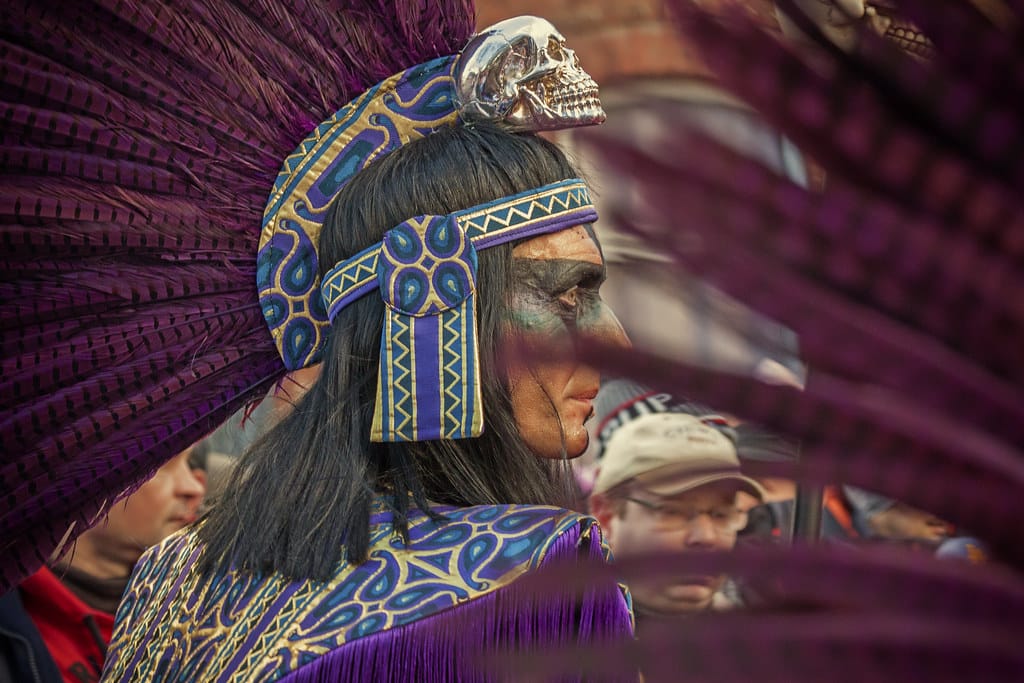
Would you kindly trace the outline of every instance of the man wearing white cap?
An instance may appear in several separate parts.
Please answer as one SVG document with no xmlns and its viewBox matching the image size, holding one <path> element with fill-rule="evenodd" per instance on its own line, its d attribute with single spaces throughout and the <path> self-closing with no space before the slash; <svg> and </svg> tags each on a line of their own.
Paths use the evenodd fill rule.
<svg viewBox="0 0 1024 683">
<path fill-rule="evenodd" d="M 765 492 L 756 481 L 743 475 L 732 440 L 696 416 L 674 411 L 639 416 L 618 427 L 606 443 L 590 502 L 592 512 L 600 523 L 616 558 L 660 552 L 728 551 L 735 546 L 738 531 L 746 525 L 746 510 L 737 506 L 738 493 L 744 492 L 761 501 Z M 721 606 L 724 576 L 687 576 L 630 585 L 638 614 L 672 615 L 690 613 Z"/>
</svg>

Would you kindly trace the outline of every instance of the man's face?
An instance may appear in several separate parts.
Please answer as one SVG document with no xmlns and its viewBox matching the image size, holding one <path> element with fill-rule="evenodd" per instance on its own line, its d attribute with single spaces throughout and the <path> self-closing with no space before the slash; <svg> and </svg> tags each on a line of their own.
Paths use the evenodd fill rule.
<svg viewBox="0 0 1024 683">
<path fill-rule="evenodd" d="M 516 284 L 511 303 L 512 315 L 509 334 L 529 346 L 568 352 L 577 339 L 585 337 L 611 344 L 628 345 L 628 340 L 616 317 L 600 298 L 599 289 L 605 278 L 604 259 L 590 226 L 579 226 L 527 240 L 513 248 L 513 267 Z M 573 362 L 515 364 L 509 371 L 510 388 L 514 418 L 527 445 L 540 457 L 559 458 L 565 452 L 566 457 L 577 457 L 585 451 L 589 438 L 583 423 L 593 414 L 592 402 L 600 386 L 600 374 L 592 368 Z"/>
<path fill-rule="evenodd" d="M 188 457 L 191 449 L 181 453 L 165 464 L 135 492 L 112 507 L 105 522 L 101 522 L 87 533 L 94 535 L 93 544 L 102 547 L 107 555 L 116 555 L 134 563 L 145 549 L 157 543 L 194 520 L 199 506 L 205 493 L 205 487 L 192 471 Z"/>
<path fill-rule="evenodd" d="M 737 485 L 731 482 L 718 482 L 669 497 L 659 497 L 643 490 L 631 490 L 624 499 L 600 506 L 608 512 L 601 514 L 594 508 L 616 559 L 639 555 L 663 552 L 699 552 L 731 550 L 735 545 L 738 531 L 745 523 L 745 513 L 736 510 Z M 659 579 L 646 582 L 630 582 L 629 587 L 640 611 L 665 615 L 692 612 L 708 609 L 713 595 L 724 582 L 724 576 L 688 576 Z"/>
</svg>

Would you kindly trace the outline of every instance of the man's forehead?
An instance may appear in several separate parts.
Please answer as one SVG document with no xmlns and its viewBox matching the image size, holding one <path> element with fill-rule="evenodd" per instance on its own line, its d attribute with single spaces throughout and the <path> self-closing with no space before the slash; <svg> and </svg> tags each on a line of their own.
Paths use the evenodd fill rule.
<svg viewBox="0 0 1024 683">
<path fill-rule="evenodd" d="M 590 226 L 580 225 L 553 233 L 538 236 L 513 247 L 513 257 L 521 259 L 551 260 L 556 259 L 582 261 L 597 264 L 604 264 L 600 249 Z"/>
<path fill-rule="evenodd" d="M 732 501 L 741 488 L 737 482 L 728 480 L 709 483 L 689 490 L 666 496 L 661 496 L 661 501 L 679 503 L 701 502 L 712 500 Z"/>
</svg>

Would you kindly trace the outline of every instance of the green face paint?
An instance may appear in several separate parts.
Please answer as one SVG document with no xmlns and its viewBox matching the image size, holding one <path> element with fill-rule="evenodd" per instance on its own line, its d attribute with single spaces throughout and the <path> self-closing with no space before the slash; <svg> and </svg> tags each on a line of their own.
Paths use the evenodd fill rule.
<svg viewBox="0 0 1024 683">
<path fill-rule="evenodd" d="M 512 273 L 514 278 L 507 333 L 536 350 L 539 355 L 525 363 L 514 361 L 509 368 L 509 384 L 514 415 L 522 437 L 534 452 L 543 457 L 576 457 L 584 451 L 589 437 L 584 423 L 593 414 L 593 401 L 600 387 L 600 374 L 596 369 L 572 360 L 573 350 L 584 337 L 611 344 L 628 344 L 628 340 L 614 315 L 600 298 L 599 290 L 606 277 L 605 264 L 596 239 L 586 225 L 576 227 L 525 241 L 513 249 Z"/>
<path fill-rule="evenodd" d="M 513 258 L 513 272 L 516 285 L 513 293 L 510 322 L 520 333 L 530 336 L 547 337 L 584 335 L 595 332 L 609 311 L 598 293 L 606 275 L 604 265 L 587 261 L 564 259 L 539 259 Z"/>
</svg>

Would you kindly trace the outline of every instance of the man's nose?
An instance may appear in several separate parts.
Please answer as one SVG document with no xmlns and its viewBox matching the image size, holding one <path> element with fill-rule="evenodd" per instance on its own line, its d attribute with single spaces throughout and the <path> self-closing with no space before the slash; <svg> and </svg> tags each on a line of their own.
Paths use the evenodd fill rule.
<svg viewBox="0 0 1024 683">
<path fill-rule="evenodd" d="M 615 346 L 626 349 L 632 348 L 631 342 L 626 332 L 612 309 L 602 302 L 600 306 L 600 311 L 595 322 L 587 331 L 587 335 L 599 343 L 611 346 Z"/>
<path fill-rule="evenodd" d="M 181 465 L 175 468 L 175 493 L 179 496 L 189 498 L 196 498 L 201 497 L 205 494 L 206 488 L 202 480 L 194 474 L 187 462 L 183 462 Z"/>
<path fill-rule="evenodd" d="M 717 532 L 713 523 L 709 515 L 705 513 L 701 513 L 688 522 L 685 543 L 687 547 L 713 547 L 717 538 Z"/>
</svg>

